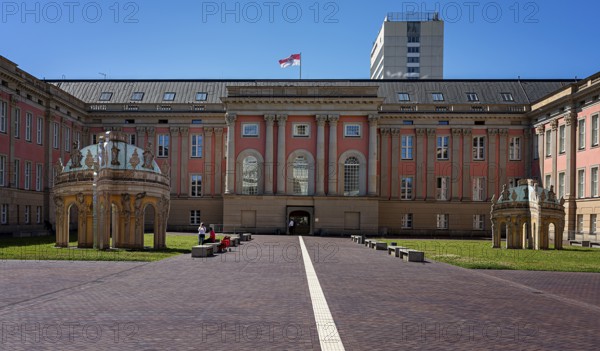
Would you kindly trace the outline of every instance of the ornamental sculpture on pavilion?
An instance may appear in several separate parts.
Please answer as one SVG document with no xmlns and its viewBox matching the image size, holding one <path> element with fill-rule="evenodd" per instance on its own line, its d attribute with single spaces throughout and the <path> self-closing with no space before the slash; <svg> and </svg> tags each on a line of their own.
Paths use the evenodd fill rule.
<svg viewBox="0 0 600 351">
<path fill-rule="evenodd" d="M 73 213 L 77 215 L 77 241 L 80 248 L 96 248 L 100 249 L 117 248 L 144 249 L 145 224 L 153 227 L 155 249 L 165 248 L 166 227 L 170 208 L 170 184 L 169 177 L 164 175 L 154 158 L 150 144 L 145 150 L 126 143 L 126 136 L 116 132 L 107 132 L 99 138 L 99 143 L 72 151 L 70 160 L 64 167 L 60 161 L 56 166 L 55 188 L 52 195 L 56 213 L 56 247 L 69 247 L 69 224 L 75 222 L 70 217 Z M 144 218 L 146 211 L 151 207 L 153 218 Z"/>
<path fill-rule="evenodd" d="M 498 199 L 492 198 L 491 215 L 492 226 L 493 248 L 501 248 L 501 239 L 504 233 L 506 240 L 506 249 L 527 249 L 544 250 L 550 248 L 550 225 L 554 226 L 554 249 L 562 249 L 563 233 L 565 225 L 565 211 L 563 198 L 558 199 L 553 188 L 547 189 L 540 187 L 536 181 L 529 179 L 519 181 L 516 187 L 509 188 L 505 184 Z"/>
</svg>

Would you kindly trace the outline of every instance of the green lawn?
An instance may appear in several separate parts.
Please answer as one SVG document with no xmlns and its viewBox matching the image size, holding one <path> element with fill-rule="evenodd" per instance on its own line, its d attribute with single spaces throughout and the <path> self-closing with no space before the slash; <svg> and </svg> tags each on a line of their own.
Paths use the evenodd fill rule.
<svg viewBox="0 0 600 351">
<path fill-rule="evenodd" d="M 8 238 L 0 239 L 0 260 L 14 259 L 15 260 L 66 260 L 89 261 L 156 261 L 179 254 L 190 253 L 192 246 L 197 245 L 198 239 L 196 235 L 167 235 L 166 240 L 167 249 L 163 250 L 153 250 L 153 234 L 146 234 L 144 240 L 145 250 L 130 250 L 122 249 L 102 251 L 90 249 L 77 249 L 76 236 L 72 236 L 69 249 L 64 248 L 60 249 L 55 248 L 55 238 L 52 236 L 25 238 Z"/>
<path fill-rule="evenodd" d="M 600 249 L 595 249 L 567 246 L 562 250 L 520 250 L 492 249 L 491 241 L 455 240 L 413 240 L 391 239 L 377 239 L 388 242 L 397 242 L 399 246 L 403 246 L 425 252 L 425 258 L 471 269 L 495 269 L 518 270 L 551 271 L 586 272 L 600 272 Z"/>
</svg>

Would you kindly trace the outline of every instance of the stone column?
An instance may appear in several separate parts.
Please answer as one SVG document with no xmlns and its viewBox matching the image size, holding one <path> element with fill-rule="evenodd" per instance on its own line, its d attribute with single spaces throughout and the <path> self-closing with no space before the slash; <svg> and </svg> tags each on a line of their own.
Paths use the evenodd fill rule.
<svg viewBox="0 0 600 351">
<path fill-rule="evenodd" d="M 531 177 L 531 149 L 532 151 L 531 144 L 531 129 L 528 128 L 523 130 L 523 144 L 521 149 L 522 151 L 522 159 L 525 164 L 525 173 L 524 175 L 526 179 Z"/>
<path fill-rule="evenodd" d="M 550 122 L 550 126 L 552 131 L 551 134 L 551 147 L 552 169 L 552 184 L 554 185 L 555 193 L 558 194 L 558 174 L 557 170 L 558 148 L 558 122 L 556 119 Z"/>
<path fill-rule="evenodd" d="M 324 196 L 325 194 L 324 188 L 325 178 L 325 171 L 326 173 L 325 164 L 325 124 L 327 120 L 328 116 L 326 115 L 316 115 L 317 127 L 317 147 L 316 145 L 317 155 L 316 184 L 316 196 Z"/>
<path fill-rule="evenodd" d="M 274 152 L 274 141 L 273 128 L 276 115 L 265 115 L 264 117 L 266 124 L 265 156 L 264 175 L 264 189 L 266 195 L 273 195 L 273 174 Z"/>
<path fill-rule="evenodd" d="M 328 170 L 328 195 L 333 196 L 337 196 L 337 176 L 338 172 L 337 167 L 338 160 L 337 147 L 337 126 L 339 119 L 339 115 L 335 115 L 331 114 L 333 115 L 328 115 L 329 127 L 329 152 L 328 161 L 329 165 Z"/>
<path fill-rule="evenodd" d="M 204 172 L 202 188 L 202 194 L 208 196 L 212 196 L 213 194 L 212 185 L 215 172 L 215 168 L 212 156 L 213 152 L 213 134 L 214 128 L 204 128 L 204 135 L 203 140 L 204 146 L 203 150 L 204 164 Z"/>
<path fill-rule="evenodd" d="M 544 140 L 545 136 L 545 129 L 543 125 L 536 128 L 536 136 L 538 139 L 538 162 L 540 175 L 540 182 L 545 189 L 548 186 L 545 184 L 544 171 L 544 167 L 545 151 L 544 153 L 545 144 Z"/>
<path fill-rule="evenodd" d="M 570 113 L 565 116 L 565 153 L 567 158 L 566 162 L 565 191 L 565 199 L 566 225 L 567 233 L 575 233 L 576 229 L 576 212 L 577 207 L 576 203 L 577 193 L 576 187 L 577 181 L 577 169 L 576 165 L 577 149 L 576 143 L 577 131 L 577 116 L 576 107 L 572 105 Z M 553 155 L 553 168 L 556 163 L 557 155 Z M 558 228 L 555 227 L 555 237 Z M 567 235 L 567 239 L 572 239 L 568 234 Z M 585 175 L 590 179 L 589 178 L 588 174 Z"/>
<path fill-rule="evenodd" d="M 499 158 L 498 162 L 499 164 L 499 168 L 497 188 L 487 192 L 492 194 L 499 193 L 501 186 L 508 183 L 507 176 L 507 172 L 508 148 L 508 129 L 499 129 L 499 145 L 498 149 L 499 153 Z"/>
<path fill-rule="evenodd" d="M 169 152 L 170 160 L 170 166 L 171 168 L 170 173 L 170 177 L 172 181 L 171 190 L 171 195 L 180 195 L 180 190 L 181 184 L 177 181 L 178 177 L 178 171 L 180 166 L 179 153 L 179 128 L 172 127 L 168 130 L 170 130 L 170 148 Z"/>
<path fill-rule="evenodd" d="M 237 115 L 234 113 L 226 113 L 227 133 L 227 160 L 226 164 L 225 187 L 225 194 L 233 194 L 234 192 L 235 163 L 234 157 L 235 153 L 235 123 L 237 119 Z"/>
<path fill-rule="evenodd" d="M 189 187 L 188 184 L 188 179 L 187 166 L 189 158 L 189 128 L 183 127 L 178 129 L 181 134 L 181 158 L 176 160 L 177 162 L 177 168 L 180 169 L 180 194 L 182 193 L 187 196 Z"/>
<path fill-rule="evenodd" d="M 215 136 L 215 160 L 214 165 L 215 163 L 214 172 L 215 173 L 214 180 L 214 189 L 215 194 L 222 195 L 222 180 L 223 176 L 222 171 L 223 147 L 223 128 L 214 128 Z"/>
<path fill-rule="evenodd" d="M 145 148 L 146 143 L 145 138 L 146 127 L 136 127 L 136 143 L 138 147 Z"/>
<path fill-rule="evenodd" d="M 426 129 L 418 128 L 416 131 L 416 144 L 415 161 L 417 169 L 416 176 L 419 179 L 415 179 L 415 183 L 416 195 L 415 199 L 422 200 L 426 200 L 426 181 L 427 180 L 423 181 L 426 175 L 426 160 L 424 156 L 425 154 L 425 147 L 424 138 L 426 134 Z"/>
<path fill-rule="evenodd" d="M 451 163 L 452 167 L 451 178 L 451 201 L 459 201 L 459 192 L 460 184 L 459 180 L 462 172 L 460 160 L 461 156 L 460 149 L 461 141 L 462 129 L 452 128 L 452 154 Z"/>
<path fill-rule="evenodd" d="M 377 171 L 378 149 L 378 145 L 377 134 L 379 115 L 369 115 L 368 119 L 369 121 L 369 146 L 368 169 L 368 195 L 377 195 Z"/>
<path fill-rule="evenodd" d="M 488 177 L 487 191 L 486 191 L 488 199 L 490 194 L 499 194 L 496 186 L 500 173 L 506 171 L 499 168 L 498 161 L 496 155 L 497 150 L 496 149 L 497 141 L 498 129 L 488 129 L 488 169 L 487 175 Z"/>
<path fill-rule="evenodd" d="M 463 145 L 462 168 L 463 166 L 462 175 L 462 201 L 468 201 L 472 198 L 471 194 L 472 190 L 471 181 L 471 173 L 470 171 L 472 155 L 472 129 L 462 129 L 463 139 Z"/>
<path fill-rule="evenodd" d="M 278 138 L 277 167 L 277 194 L 281 195 L 285 195 L 286 179 L 286 123 L 288 116 L 286 115 L 277 115 L 278 127 Z"/>
<path fill-rule="evenodd" d="M 436 146 L 436 130 L 432 128 L 428 128 L 427 131 L 427 171 L 426 200 L 436 200 L 436 195 L 435 193 L 436 189 L 436 184 L 435 163 L 437 151 Z"/>
<path fill-rule="evenodd" d="M 392 138 L 392 148 L 391 155 L 392 153 L 391 168 L 391 191 L 390 195 L 391 199 L 397 199 L 400 197 L 399 188 L 399 178 L 400 174 L 399 169 L 399 159 L 401 151 L 400 146 L 400 129 L 394 128 L 390 130 Z"/>
<path fill-rule="evenodd" d="M 389 174 L 390 170 L 390 162 L 389 141 L 391 130 L 387 128 L 380 129 L 381 137 L 381 174 L 380 191 L 380 195 L 382 198 L 389 199 L 390 197 L 390 178 Z"/>
</svg>

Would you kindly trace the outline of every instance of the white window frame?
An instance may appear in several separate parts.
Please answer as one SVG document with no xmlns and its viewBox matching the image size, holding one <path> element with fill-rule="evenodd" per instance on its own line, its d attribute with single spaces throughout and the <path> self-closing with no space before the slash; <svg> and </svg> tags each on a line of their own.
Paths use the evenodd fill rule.
<svg viewBox="0 0 600 351">
<path fill-rule="evenodd" d="M 546 174 L 545 176 L 545 180 L 544 187 L 545 189 L 549 189 L 552 184 L 552 178 L 551 174 Z"/>
<path fill-rule="evenodd" d="M 473 160 L 479 161 L 484 160 L 485 160 L 485 136 L 474 136 L 473 139 Z"/>
<path fill-rule="evenodd" d="M 199 210 L 190 210 L 190 225 L 200 225 L 201 221 L 201 211 Z"/>
<path fill-rule="evenodd" d="M 57 122 L 53 122 L 53 147 L 54 149 L 58 149 L 59 147 L 59 125 Z"/>
<path fill-rule="evenodd" d="M 293 126 L 293 137 L 297 137 L 304 138 L 310 137 L 310 124 L 308 123 L 294 123 Z M 301 129 L 304 128 L 304 133 L 300 133 Z"/>
<path fill-rule="evenodd" d="M 512 137 L 510 138 L 509 149 L 509 160 L 514 161 L 522 160 L 521 159 L 521 137 Z"/>
<path fill-rule="evenodd" d="M 401 138 L 401 158 L 404 160 L 412 160 L 414 156 L 413 154 L 414 148 L 414 136 L 412 135 L 402 135 Z"/>
<path fill-rule="evenodd" d="M 193 134 L 192 136 L 191 134 L 190 146 L 191 148 L 190 153 L 190 157 L 193 158 L 202 158 L 203 156 L 203 135 L 199 134 Z"/>
<path fill-rule="evenodd" d="M 403 213 L 401 219 L 401 228 L 404 229 L 412 229 L 413 227 L 413 214 L 411 213 Z"/>
<path fill-rule="evenodd" d="M 21 115 L 21 111 L 19 108 L 15 108 L 14 124 L 14 128 L 13 132 L 14 138 L 19 139 L 20 137 L 20 133 Z"/>
<path fill-rule="evenodd" d="M 474 214 L 473 217 L 473 229 L 476 230 L 485 230 L 485 215 L 481 214 Z"/>
<path fill-rule="evenodd" d="M 484 177 L 474 177 L 473 180 L 473 187 L 472 200 L 475 201 L 485 201 L 486 199 L 486 178 Z"/>
<path fill-rule="evenodd" d="M 128 140 L 130 145 L 137 145 L 137 135 L 134 133 L 128 135 Z"/>
<path fill-rule="evenodd" d="M 545 156 L 547 157 L 551 157 L 552 155 L 552 139 L 551 134 L 552 136 L 551 130 L 546 130 L 545 133 Z"/>
<path fill-rule="evenodd" d="M 360 175 L 360 166 L 361 168 L 360 160 L 354 156 L 349 156 L 344 162 L 344 196 L 360 196 L 360 184 L 361 180 Z M 348 163 L 351 158 L 356 160 L 357 163 Z M 349 171 L 352 166 L 353 172 L 357 172 L 352 175 Z"/>
<path fill-rule="evenodd" d="M 26 112 L 26 125 L 25 140 L 29 142 L 33 141 L 32 140 L 32 130 L 33 118 L 33 114 L 29 112 Z"/>
<path fill-rule="evenodd" d="M 255 138 L 256 138 L 260 136 L 260 130 L 259 123 L 242 123 L 242 137 L 248 138 L 246 137 Z"/>
<path fill-rule="evenodd" d="M 560 125 L 559 128 L 559 154 L 565 153 L 565 149 L 566 131 L 566 126 L 564 125 Z"/>
<path fill-rule="evenodd" d="M 400 195 L 401 200 L 411 200 L 413 199 L 414 177 L 410 176 L 406 176 L 408 177 L 402 177 L 401 182 L 401 197 Z"/>
<path fill-rule="evenodd" d="M 250 155 L 245 157 L 242 162 L 242 195 L 258 195 L 259 169 L 259 164 L 258 159 L 254 156 Z"/>
<path fill-rule="evenodd" d="M 449 136 L 439 136 L 437 137 L 436 146 L 436 154 L 437 160 L 449 160 Z"/>
<path fill-rule="evenodd" d="M 436 227 L 437 229 L 446 230 L 448 229 L 449 215 L 447 214 L 437 214 L 436 217 Z"/>
<path fill-rule="evenodd" d="M 584 223 L 584 221 L 583 214 L 577 214 L 576 221 L 576 232 L 579 233 L 583 233 Z"/>
<path fill-rule="evenodd" d="M 578 149 L 580 150 L 584 150 L 586 146 L 586 137 L 585 122 L 586 122 L 585 118 L 578 120 Z"/>
<path fill-rule="evenodd" d="M 27 224 L 31 224 L 31 205 L 25 205 L 24 218 L 24 223 Z"/>
<path fill-rule="evenodd" d="M 157 145 L 157 157 L 160 157 L 165 158 L 169 156 L 170 141 L 170 137 L 169 134 L 158 134 L 157 137 L 158 142 Z"/>
<path fill-rule="evenodd" d="M 348 123 L 344 124 L 344 137 L 353 138 L 358 138 L 362 136 L 362 127 L 360 123 Z"/>
<path fill-rule="evenodd" d="M 558 175 L 558 181 L 557 198 L 559 199 L 565 196 L 565 172 L 560 172 Z"/>
<path fill-rule="evenodd" d="M 436 102 L 441 101 L 445 101 L 443 94 L 444 93 L 435 92 L 437 93 L 431 93 L 432 95 L 432 100 Z"/>
<path fill-rule="evenodd" d="M 4 187 L 6 183 L 7 167 L 7 157 L 4 155 L 0 155 L 0 187 Z"/>
<path fill-rule="evenodd" d="M 200 174 L 191 174 L 190 177 L 190 197 L 201 197 L 202 195 L 202 175 Z"/>
<path fill-rule="evenodd" d="M 478 102 L 479 100 L 477 93 L 469 92 L 467 93 L 466 94 L 468 103 L 469 102 Z"/>
<path fill-rule="evenodd" d="M 71 128 L 65 126 L 64 129 L 64 150 L 68 152 L 69 150 L 70 152 L 71 144 Z"/>
<path fill-rule="evenodd" d="M 449 197 L 448 195 L 449 191 L 449 177 L 437 177 L 436 182 L 436 199 L 442 201 L 447 201 Z"/>
<path fill-rule="evenodd" d="M 5 133 L 6 133 L 8 116 L 7 115 L 8 109 L 8 105 L 6 101 L 0 100 L 0 132 Z"/>
<path fill-rule="evenodd" d="M 591 180 L 590 178 L 591 188 L 591 197 L 598 197 L 599 193 L 598 192 L 598 187 L 599 167 L 597 166 L 591 168 L 590 174 Z"/>
<path fill-rule="evenodd" d="M 13 178 L 13 187 L 17 189 L 19 188 L 20 184 L 20 161 L 19 159 L 15 159 L 14 161 Z"/>
<path fill-rule="evenodd" d="M 25 161 L 24 168 L 24 189 L 26 190 L 30 190 L 31 186 L 32 165 L 33 164 L 29 161 Z"/>
<path fill-rule="evenodd" d="M 36 206 L 36 224 L 41 224 L 42 222 L 42 206 Z"/>
<path fill-rule="evenodd" d="M 36 141 L 38 145 L 42 145 L 43 141 L 43 118 L 41 117 L 37 117 Z"/>
<path fill-rule="evenodd" d="M 585 196 L 585 169 L 580 169 L 578 170 L 577 171 L 577 197 L 580 198 L 584 198 Z"/>
<path fill-rule="evenodd" d="M 411 101 L 410 100 L 410 94 L 408 93 L 403 92 L 399 92 L 397 93 L 398 101 L 403 102 Z"/>
<path fill-rule="evenodd" d="M 1 205 L 0 216 L 0 224 L 4 224 L 4 225 L 8 224 L 8 219 L 9 205 L 7 204 L 3 204 Z"/>
<path fill-rule="evenodd" d="M 293 195 L 305 196 L 309 195 L 309 161 L 305 155 L 299 155 L 293 160 L 292 167 L 292 175 L 293 183 L 292 188 Z"/>
<path fill-rule="evenodd" d="M 592 147 L 600 145 L 599 144 L 599 118 L 600 118 L 598 114 L 594 114 L 596 115 L 592 115 L 591 125 L 591 145 Z"/>
<path fill-rule="evenodd" d="M 36 186 L 35 190 L 39 192 L 40 191 L 42 191 L 43 185 L 43 164 L 38 164 L 40 163 L 36 164 Z"/>
<path fill-rule="evenodd" d="M 590 214 L 590 233 L 591 235 L 595 235 L 597 231 L 597 214 Z"/>
</svg>

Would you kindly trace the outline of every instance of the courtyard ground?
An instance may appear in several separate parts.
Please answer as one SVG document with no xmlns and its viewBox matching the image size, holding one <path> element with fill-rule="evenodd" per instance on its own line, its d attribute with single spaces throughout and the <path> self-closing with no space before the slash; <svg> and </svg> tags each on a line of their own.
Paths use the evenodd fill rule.
<svg viewBox="0 0 600 351">
<path fill-rule="evenodd" d="M 317 328 L 313 309 L 314 275 L 307 272 L 299 237 L 287 236 L 254 236 L 255 240 L 214 258 L 194 259 L 185 254 L 154 262 L 102 262 L 1 260 L 0 265 L 0 321 L 2 325 L 0 350 L 25 350 L 294 350 L 344 349 L 352 350 L 594 350 L 600 342 L 597 322 L 600 318 L 600 274 L 584 273 L 471 270 L 436 262 L 409 263 L 354 243 L 348 238 L 303 237 L 303 241 L 336 328 Z"/>
</svg>

